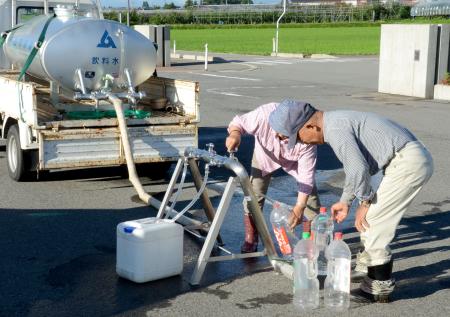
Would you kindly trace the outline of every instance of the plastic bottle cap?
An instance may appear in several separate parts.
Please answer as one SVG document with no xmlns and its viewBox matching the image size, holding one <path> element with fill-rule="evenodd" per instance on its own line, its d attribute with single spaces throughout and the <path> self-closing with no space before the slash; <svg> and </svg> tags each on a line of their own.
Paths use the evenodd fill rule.
<svg viewBox="0 0 450 317">
<path fill-rule="evenodd" d="M 320 207 L 320 213 L 326 213 L 327 212 L 326 207 Z"/>
<path fill-rule="evenodd" d="M 343 236 L 343 233 L 341 232 L 335 232 L 334 236 L 334 240 L 342 240 Z"/>
<path fill-rule="evenodd" d="M 305 239 L 310 239 L 310 233 L 308 232 L 303 232 L 302 234 L 302 238 Z"/>
<path fill-rule="evenodd" d="M 273 203 L 273 208 L 279 208 L 281 206 L 279 202 L 277 202 L 277 201 Z"/>
<path fill-rule="evenodd" d="M 124 227 L 123 229 L 125 233 L 129 233 L 129 234 L 133 232 L 136 228 L 137 227 L 128 226 L 130 227 Z"/>
</svg>

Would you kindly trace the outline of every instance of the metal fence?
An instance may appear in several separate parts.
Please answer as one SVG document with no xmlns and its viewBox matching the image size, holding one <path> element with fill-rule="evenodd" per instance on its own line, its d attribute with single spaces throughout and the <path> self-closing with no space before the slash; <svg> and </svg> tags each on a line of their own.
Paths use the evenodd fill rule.
<svg viewBox="0 0 450 317">
<path fill-rule="evenodd" d="M 423 1 L 419 3 L 411 9 L 411 16 L 415 17 L 416 16 L 450 16 L 450 1 L 440 0 L 429 0 L 427 1 Z"/>
<path fill-rule="evenodd" d="M 202 24 L 236 24 L 247 23 L 252 24 L 275 23 L 283 10 L 281 7 L 269 6 L 263 7 L 241 6 L 228 9 L 214 10 L 194 10 L 192 12 L 195 23 Z M 283 20 L 285 23 L 326 22 L 339 22 L 359 20 L 363 20 L 371 17 L 371 13 L 367 8 L 363 7 L 343 6 L 339 7 L 335 6 L 294 6 L 290 5 Z"/>
<path fill-rule="evenodd" d="M 212 6 L 201 6 L 188 9 L 162 10 L 141 10 L 135 11 L 133 17 L 137 23 L 170 24 L 256 24 L 275 23 L 283 10 L 282 6 L 276 5 L 216 5 Z M 338 22 L 371 21 L 387 19 L 395 19 L 409 17 L 409 6 L 404 6 L 399 4 L 391 5 L 368 5 L 362 6 L 342 5 L 302 5 L 290 4 L 286 13 L 283 18 L 283 23 L 305 23 Z M 114 12 L 107 12 L 110 18 L 115 19 Z"/>
</svg>

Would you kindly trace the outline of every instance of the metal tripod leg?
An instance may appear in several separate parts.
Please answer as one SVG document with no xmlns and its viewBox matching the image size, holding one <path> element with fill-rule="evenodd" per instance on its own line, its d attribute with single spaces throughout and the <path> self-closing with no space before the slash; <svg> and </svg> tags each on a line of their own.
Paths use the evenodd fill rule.
<svg viewBox="0 0 450 317">
<path fill-rule="evenodd" d="M 184 159 L 180 158 L 178 161 L 171 179 L 170 181 L 164 197 L 161 203 L 160 207 L 158 211 L 157 218 L 161 218 L 163 217 L 170 198 L 171 197 L 177 181 L 178 177 L 181 172 L 183 168 Z"/>
<path fill-rule="evenodd" d="M 206 216 L 211 223 L 214 218 L 215 212 L 214 208 L 209 198 L 207 188 L 201 193 L 202 205 Z M 191 174 L 197 191 L 200 190 L 202 183 L 202 179 L 197 163 L 194 158 L 188 158 L 188 162 L 190 169 Z M 219 234 L 217 240 L 219 245 L 223 246 L 223 242 Z"/>
<path fill-rule="evenodd" d="M 234 177 L 230 177 L 225 188 L 223 195 L 217 210 L 206 239 L 200 254 L 190 281 L 190 285 L 198 285 L 201 279 L 213 248 L 226 214 L 237 185 Z"/>
</svg>

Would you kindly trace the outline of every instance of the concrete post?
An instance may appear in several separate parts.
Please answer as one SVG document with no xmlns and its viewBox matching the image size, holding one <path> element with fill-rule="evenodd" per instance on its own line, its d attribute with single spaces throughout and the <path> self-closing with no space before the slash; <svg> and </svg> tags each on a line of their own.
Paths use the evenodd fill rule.
<svg viewBox="0 0 450 317">
<path fill-rule="evenodd" d="M 424 98 L 433 98 L 436 65 L 438 34 L 438 26 L 426 24 L 388 24 L 381 27 L 381 33 L 379 65 L 379 78 L 378 91 L 384 93 L 396 94 Z"/>
<path fill-rule="evenodd" d="M 206 72 L 208 69 L 208 44 L 205 44 L 205 64 L 204 68 Z"/>
</svg>

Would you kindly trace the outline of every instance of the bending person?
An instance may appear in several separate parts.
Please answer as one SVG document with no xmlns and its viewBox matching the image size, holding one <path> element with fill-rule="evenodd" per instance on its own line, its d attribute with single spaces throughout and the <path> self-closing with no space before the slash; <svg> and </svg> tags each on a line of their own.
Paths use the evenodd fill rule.
<svg viewBox="0 0 450 317">
<path fill-rule="evenodd" d="M 233 151 L 239 147 L 243 133 L 255 136 L 255 145 L 253 154 L 250 180 L 259 205 L 263 210 L 264 198 L 267 192 L 273 172 L 280 168 L 296 179 L 298 186 L 297 202 L 293 208 L 289 221 L 290 227 L 293 228 L 301 222 L 305 209 L 317 213 L 320 206 L 314 180 L 317 150 L 315 145 L 298 144 L 288 145 L 288 129 L 296 129 L 295 124 L 287 129 L 279 125 L 273 126 L 269 119 L 270 114 L 278 107 L 278 103 L 270 103 L 260 106 L 252 111 L 242 115 L 235 116 L 228 126 L 229 135 L 226 140 L 226 146 L 229 151 Z M 242 253 L 256 252 L 258 243 L 258 233 L 246 203 L 244 202 L 245 239 L 241 249 Z"/>
</svg>

